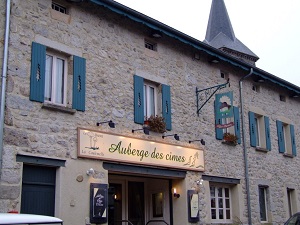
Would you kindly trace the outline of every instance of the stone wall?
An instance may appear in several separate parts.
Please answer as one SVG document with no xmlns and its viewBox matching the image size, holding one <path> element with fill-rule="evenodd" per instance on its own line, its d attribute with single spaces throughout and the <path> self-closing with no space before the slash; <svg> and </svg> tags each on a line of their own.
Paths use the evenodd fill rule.
<svg viewBox="0 0 300 225">
<path fill-rule="evenodd" d="M 249 72 L 226 63 L 210 64 L 205 53 L 200 53 L 200 60 L 194 60 L 195 49 L 166 36 L 160 39 L 150 39 L 148 28 L 125 17 L 112 13 L 107 9 L 86 3 L 72 5 L 65 2 L 61 3 L 68 6 L 70 18 L 61 18 L 51 14 L 51 1 L 23 0 L 12 0 L 8 75 L 6 103 L 3 164 L 0 194 L 0 211 L 5 211 L 19 204 L 22 172 L 22 165 L 14 160 L 17 153 L 63 159 L 72 166 L 66 168 L 63 173 L 67 176 L 69 169 L 78 164 L 78 169 L 82 167 L 81 160 L 77 158 L 77 127 L 107 131 L 106 126 L 95 127 L 97 122 L 113 119 L 116 124 L 115 133 L 132 136 L 131 129 L 139 127 L 133 120 L 133 75 L 145 74 L 165 81 L 171 88 L 172 112 L 172 132 L 180 135 L 180 145 L 197 147 L 199 143 L 188 144 L 189 140 L 203 138 L 205 142 L 205 174 L 208 175 L 241 179 L 243 197 L 239 200 L 243 203 L 242 222 L 247 224 L 246 196 L 244 170 L 244 157 L 242 145 L 228 146 L 215 139 L 214 97 L 206 104 L 197 116 L 195 88 L 203 89 L 227 82 L 220 75 L 220 71 L 226 72 L 230 79 L 230 86 L 221 91 L 234 91 L 234 106 L 240 106 L 239 93 L 239 80 Z M 243 98 L 245 106 L 245 134 L 249 168 L 252 216 L 256 219 L 252 222 L 259 225 L 258 184 L 268 183 L 270 188 L 271 208 L 274 224 L 283 223 L 287 212 L 283 210 L 285 202 L 282 196 L 287 184 L 293 184 L 299 192 L 299 178 L 298 173 L 299 157 L 291 158 L 285 157 L 278 152 L 276 121 L 281 115 L 291 119 L 295 126 L 297 146 L 299 150 L 299 100 L 287 98 L 286 102 L 279 101 L 279 94 L 289 95 L 285 88 L 267 82 L 261 85 L 259 93 L 252 90 L 253 81 L 249 78 L 244 81 Z M 42 37 L 80 52 L 86 60 L 86 112 L 77 111 L 74 115 L 45 109 L 40 103 L 29 101 L 31 49 L 31 43 Z M 270 118 L 272 151 L 268 152 L 259 152 L 250 146 L 248 118 L 247 114 L 250 106 L 258 107 L 265 111 Z M 201 218 L 206 222 L 210 203 L 205 196 L 210 194 L 208 188 L 200 190 Z M 157 43 L 157 52 L 148 52 L 143 45 L 145 37 Z M 201 174 L 188 173 L 187 189 L 192 187 Z M 146 136 L 137 133 L 135 136 L 161 141 L 161 136 Z M 168 143 L 177 143 L 171 139 L 164 139 Z M 69 185 L 63 181 L 62 185 Z"/>
</svg>

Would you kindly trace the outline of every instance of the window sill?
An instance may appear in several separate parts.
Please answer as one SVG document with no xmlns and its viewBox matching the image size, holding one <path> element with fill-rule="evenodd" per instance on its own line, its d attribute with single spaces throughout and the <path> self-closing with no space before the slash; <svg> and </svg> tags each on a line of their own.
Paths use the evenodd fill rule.
<svg viewBox="0 0 300 225">
<path fill-rule="evenodd" d="M 256 147 L 256 151 L 264 152 L 267 153 L 269 151 L 265 148 L 259 147 Z"/>
<path fill-rule="evenodd" d="M 224 141 L 224 139 L 221 143 L 227 145 L 234 146 L 238 145 L 236 143 L 228 141 Z"/>
<path fill-rule="evenodd" d="M 293 155 L 288 153 L 284 153 L 283 156 L 290 158 L 294 158 L 294 156 Z"/>
<path fill-rule="evenodd" d="M 77 110 L 66 107 L 52 104 L 47 103 L 43 103 L 42 108 L 54 111 L 57 111 L 70 114 L 74 114 L 77 112 L 75 111 Z"/>
</svg>

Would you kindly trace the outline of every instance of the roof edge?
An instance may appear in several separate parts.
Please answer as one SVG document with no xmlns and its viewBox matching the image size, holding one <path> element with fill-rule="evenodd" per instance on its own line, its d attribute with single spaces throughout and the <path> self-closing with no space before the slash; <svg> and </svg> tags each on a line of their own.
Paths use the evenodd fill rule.
<svg viewBox="0 0 300 225">
<path fill-rule="evenodd" d="M 221 60 L 227 62 L 244 70 L 248 72 L 253 67 L 253 73 L 290 90 L 296 92 L 294 93 L 300 94 L 300 87 L 293 84 L 274 75 L 262 70 L 257 67 L 239 60 L 236 58 L 225 53 L 218 49 L 212 47 L 207 44 L 196 39 L 173 28 L 139 12 L 121 4 L 115 1 L 109 0 L 87 0 L 93 3 L 107 8 L 116 13 L 124 16 L 134 21 L 145 25 L 148 27 L 161 32 L 168 36 L 178 40 L 195 48 L 201 51 L 205 52 L 213 57 L 217 57 Z"/>
</svg>

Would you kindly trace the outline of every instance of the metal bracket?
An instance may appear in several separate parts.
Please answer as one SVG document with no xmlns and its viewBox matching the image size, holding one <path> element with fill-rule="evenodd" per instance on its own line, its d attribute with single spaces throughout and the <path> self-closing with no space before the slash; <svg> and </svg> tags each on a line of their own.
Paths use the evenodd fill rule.
<svg viewBox="0 0 300 225">
<path fill-rule="evenodd" d="M 211 87 L 200 90 L 196 87 L 196 91 L 197 105 L 197 115 L 199 116 L 200 111 L 203 107 L 217 91 L 221 89 L 226 87 L 228 83 L 230 87 L 229 79 L 229 77 L 227 81 L 227 82 L 223 84 L 218 85 Z"/>
</svg>

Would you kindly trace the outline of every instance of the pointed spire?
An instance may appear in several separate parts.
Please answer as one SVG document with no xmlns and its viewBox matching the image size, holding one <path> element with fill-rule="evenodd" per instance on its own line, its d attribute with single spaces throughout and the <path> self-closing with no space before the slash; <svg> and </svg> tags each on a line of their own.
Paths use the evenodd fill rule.
<svg viewBox="0 0 300 225">
<path fill-rule="evenodd" d="M 259 59 L 256 54 L 255 54 L 247 47 L 243 43 L 237 39 L 234 33 L 228 13 L 225 5 L 224 0 L 212 0 L 211 10 L 210 12 L 209 19 L 207 27 L 206 36 L 204 42 L 229 54 L 240 59 L 249 63 L 254 64 Z"/>
<path fill-rule="evenodd" d="M 205 40 L 210 43 L 219 33 L 223 33 L 225 35 L 233 41 L 235 40 L 235 36 L 227 10 L 225 4 L 223 0 L 213 0 L 212 3 L 211 8 L 208 25 L 207 28 Z"/>
</svg>

